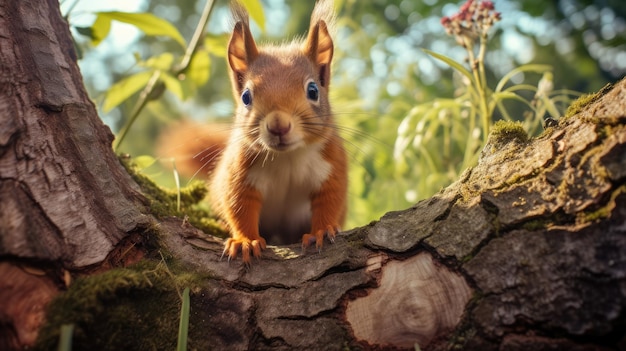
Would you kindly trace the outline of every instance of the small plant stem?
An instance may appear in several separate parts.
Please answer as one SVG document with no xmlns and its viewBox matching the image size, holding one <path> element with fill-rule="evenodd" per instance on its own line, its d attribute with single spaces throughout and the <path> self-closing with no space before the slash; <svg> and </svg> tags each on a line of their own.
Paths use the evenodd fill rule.
<svg viewBox="0 0 626 351">
<path fill-rule="evenodd" d="M 187 349 L 189 322 L 190 299 L 189 295 L 190 291 L 188 287 L 183 290 L 181 311 L 179 325 L 179 331 L 177 345 L 177 351 L 186 351 Z"/>
<path fill-rule="evenodd" d="M 486 87 L 486 81 L 487 83 L 486 76 L 484 66 L 486 52 L 487 44 L 487 35 L 486 33 L 482 35 L 481 34 L 479 52 L 477 60 L 478 60 L 480 76 Z"/>
<path fill-rule="evenodd" d="M 450 147 L 451 142 L 450 133 L 449 120 L 445 117 L 442 122 L 446 125 L 443 129 L 444 148 L 443 153 L 444 158 L 447 162 L 449 161 L 451 156 Z"/>
<path fill-rule="evenodd" d="M 179 174 L 176 167 L 175 159 L 173 157 L 172 159 L 172 164 L 177 194 L 177 213 L 180 213 L 181 203 L 181 194 L 180 179 Z"/>
<path fill-rule="evenodd" d="M 114 145 L 114 149 L 117 153 L 119 147 L 138 116 L 149 101 L 155 99 L 160 94 L 154 94 L 159 82 L 161 71 L 157 70 L 153 74 L 148 82 L 140 94 L 139 98 L 134 106 L 130 117 L 123 127 L 115 141 Z M 207 0 L 202 15 L 191 40 L 180 63 L 173 68 L 176 77 L 186 72 L 198 47 L 205 28 L 213 8 L 214 0 Z"/>
<path fill-rule="evenodd" d="M 65 19 L 67 21 L 69 21 L 69 18 L 70 14 L 76 6 L 80 1 L 81 0 L 77 0 L 73 2 L 67 10 L 66 12 Z"/>
<path fill-rule="evenodd" d="M 74 329 L 74 324 L 64 324 L 61 326 L 60 339 L 58 347 L 58 351 L 71 351 L 72 349 L 72 340 Z"/>
<path fill-rule="evenodd" d="M 177 67 L 176 72 L 177 75 L 185 72 L 188 68 L 194 55 L 197 50 L 205 28 L 207 24 L 211 14 L 214 7 L 214 0 L 208 0 L 204 8 L 199 22 L 197 26 L 183 58 L 180 63 Z"/>
<path fill-rule="evenodd" d="M 479 94 L 479 103 L 481 119 L 482 123 L 483 139 L 486 142 L 489 133 L 491 121 L 491 117 L 488 111 L 487 103 L 486 98 L 487 100 L 486 92 L 481 81 L 481 86 L 478 92 Z"/>
<path fill-rule="evenodd" d="M 474 56 L 473 47 L 471 40 L 464 36 L 464 41 L 465 47 L 468 53 L 469 64 L 474 78 L 474 84 L 478 100 L 478 104 L 482 127 L 483 141 L 486 142 L 490 127 L 491 117 L 488 111 L 487 102 L 486 82 L 484 78 L 484 60 L 486 44 L 481 38 L 478 58 Z"/>
<path fill-rule="evenodd" d="M 477 108 L 484 125 L 484 117 L 483 117 L 481 101 L 483 100 L 483 89 L 480 77 L 476 69 L 476 59 L 474 56 L 472 41 L 467 37 L 463 37 L 463 45 L 466 49 L 468 54 L 468 59 L 474 80 L 470 83 L 474 86 L 473 93 L 471 88 L 469 91 L 469 101 L 476 101 L 472 99 L 478 99 L 478 107 L 475 103 L 471 103 L 469 107 L 471 111 L 470 110 L 469 118 L 470 126 L 468 130 L 468 139 L 464 157 L 464 167 L 467 167 L 473 159 L 475 148 L 474 130 L 476 127 L 476 122 L 475 117 L 476 113 L 475 109 Z M 483 134 L 485 131 L 484 126 L 483 128 Z"/>
<path fill-rule="evenodd" d="M 159 79 L 161 74 L 161 70 L 156 70 L 152 75 L 144 88 L 141 92 L 137 101 L 133 107 L 130 117 L 123 127 L 119 134 L 115 140 L 113 149 L 117 152 L 120 145 L 123 141 L 138 116 L 150 99 L 149 98 L 152 94 L 159 82 Z"/>
<path fill-rule="evenodd" d="M 480 98 L 481 115 L 482 119 L 483 129 L 483 140 L 486 142 L 489 133 L 491 122 L 491 113 L 488 108 L 487 101 L 488 97 L 486 76 L 484 66 L 484 61 L 486 52 L 487 42 L 487 34 L 482 34 L 480 40 L 479 53 L 477 58 L 478 74 L 480 78 L 480 82 L 481 86 L 479 90 Z"/>
<path fill-rule="evenodd" d="M 473 138 L 473 132 L 476 126 L 476 121 L 473 117 L 475 114 L 474 110 L 469 113 L 469 124 L 467 141 L 465 150 L 464 154 L 463 163 L 461 169 L 464 169 L 470 166 L 471 161 L 475 152 L 475 148 L 476 142 L 475 138 Z M 470 109 L 473 110 L 475 106 L 469 106 Z"/>
</svg>

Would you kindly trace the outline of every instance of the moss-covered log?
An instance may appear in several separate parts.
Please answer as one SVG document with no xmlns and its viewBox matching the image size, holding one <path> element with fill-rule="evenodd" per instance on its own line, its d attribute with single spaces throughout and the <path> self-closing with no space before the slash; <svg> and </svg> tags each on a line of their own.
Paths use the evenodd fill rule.
<svg viewBox="0 0 626 351">
<path fill-rule="evenodd" d="M 299 246 L 271 247 L 250 267 L 220 259 L 224 241 L 200 231 L 181 218 L 141 214 L 151 202 L 139 194 L 140 190 L 111 151 L 111 134 L 98 118 L 83 89 L 67 28 L 54 1 L 20 0 L 0 5 L 1 30 L 0 65 L 7 83 L 0 93 L 0 232 L 0 349 L 56 349 L 62 324 L 74 324 L 74 350 L 171 349 L 176 345 L 181 290 L 191 288 L 189 349 L 414 349 L 416 344 L 423 350 L 550 350 L 625 349 L 626 340 L 626 79 L 576 107 L 573 113 L 535 139 L 526 137 L 515 124 L 499 124 L 492 134 L 477 164 L 448 188 L 404 211 L 391 212 L 372 224 L 342 233 L 320 253 L 301 254 Z"/>
</svg>

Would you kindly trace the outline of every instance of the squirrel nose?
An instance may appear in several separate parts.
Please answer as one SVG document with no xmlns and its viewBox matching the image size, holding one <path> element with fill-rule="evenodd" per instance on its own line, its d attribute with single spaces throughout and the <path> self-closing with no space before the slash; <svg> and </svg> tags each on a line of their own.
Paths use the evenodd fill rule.
<svg viewBox="0 0 626 351">
<path fill-rule="evenodd" d="M 269 120 L 266 125 L 269 133 L 275 136 L 281 137 L 287 134 L 291 129 L 291 122 L 288 116 L 283 114 L 276 114 L 269 116 Z"/>
<path fill-rule="evenodd" d="M 275 136 L 283 136 L 289 132 L 291 128 L 291 124 L 287 124 L 286 126 L 276 125 L 268 125 L 267 128 L 270 133 Z"/>
</svg>

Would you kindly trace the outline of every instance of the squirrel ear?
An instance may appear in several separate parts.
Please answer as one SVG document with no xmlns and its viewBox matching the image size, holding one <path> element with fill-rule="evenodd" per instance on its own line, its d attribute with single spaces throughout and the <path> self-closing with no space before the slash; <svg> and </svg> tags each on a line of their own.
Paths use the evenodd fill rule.
<svg viewBox="0 0 626 351">
<path fill-rule="evenodd" d="M 228 60 L 233 76 L 234 82 L 237 86 L 238 90 L 241 91 L 244 83 L 243 78 L 250 64 L 258 55 L 258 50 L 249 28 L 244 22 L 241 21 L 236 23 L 228 47 Z"/>
<path fill-rule="evenodd" d="M 318 66 L 319 78 L 322 86 L 327 87 L 330 80 L 330 66 L 333 54 L 333 43 L 326 24 L 323 20 L 319 20 L 316 24 L 312 25 L 304 45 L 304 53 Z"/>
</svg>

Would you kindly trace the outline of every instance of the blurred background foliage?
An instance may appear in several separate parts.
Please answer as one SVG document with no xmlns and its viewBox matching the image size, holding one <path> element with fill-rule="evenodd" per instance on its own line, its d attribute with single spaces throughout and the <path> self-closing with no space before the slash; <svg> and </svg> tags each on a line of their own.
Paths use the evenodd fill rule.
<svg viewBox="0 0 626 351">
<path fill-rule="evenodd" d="M 416 111 L 414 107 L 460 96 L 463 92 L 463 78 L 443 62 L 428 55 L 423 49 L 427 49 L 463 63 L 468 53 L 447 34 L 439 20 L 458 11 L 462 1 L 422 0 L 337 0 L 338 16 L 331 95 L 332 105 L 351 156 L 348 227 L 365 224 L 388 211 L 401 209 L 432 195 L 455 180 L 467 165 L 462 162 L 465 149 L 453 145 L 467 145 L 466 138 L 485 139 L 480 130 L 470 130 L 460 111 L 439 114 L 433 128 L 425 128 L 419 121 L 428 111 Z M 495 10 L 501 13 L 501 20 L 491 29 L 485 63 L 488 85 L 492 87 L 507 73 L 524 64 L 544 64 L 552 67 L 552 83 L 555 90 L 566 89 L 585 93 L 599 90 L 605 83 L 618 81 L 626 72 L 626 3 L 622 0 L 563 0 L 553 1 L 531 0 L 494 0 Z M 189 43 L 207 0 L 94 1 L 90 0 L 65 0 L 60 3 L 73 31 L 81 58 L 79 62 L 87 89 L 99 108 L 103 119 L 116 134 L 128 120 L 137 98 L 138 92 L 111 110 L 102 110 L 106 94 L 115 83 L 146 68 L 150 58 L 153 65 L 170 64 L 185 54 L 180 42 L 166 36 L 148 36 L 131 25 L 113 21 L 110 34 L 96 47 L 88 33 L 95 20 L 94 11 L 146 12 L 169 21 Z M 198 121 L 228 121 L 234 108 L 224 55 L 230 29 L 228 1 L 217 1 L 210 18 L 199 50 L 206 76 L 176 93 L 169 91 L 147 104 L 117 151 L 137 156 L 154 155 L 155 143 L 160 133 L 175 121 L 188 118 Z M 259 41 L 282 41 L 306 33 L 313 1 L 261 0 L 265 22 L 254 24 L 253 32 Z M 166 187 L 173 187 L 174 177 L 171 171 L 157 163 L 143 170 Z M 511 84 L 526 84 L 537 87 L 542 75 L 526 72 L 511 77 Z M 398 149 L 399 128 L 408 117 L 414 142 Z M 511 119 L 521 121 L 528 117 L 528 106 L 514 103 L 508 107 Z M 430 152 L 429 161 L 418 149 L 415 137 L 420 137 L 421 147 Z M 533 100 L 533 91 L 519 92 L 528 101 Z M 527 128 L 535 134 L 542 128 Z M 429 144 L 422 143 L 425 136 L 429 137 Z"/>
</svg>

